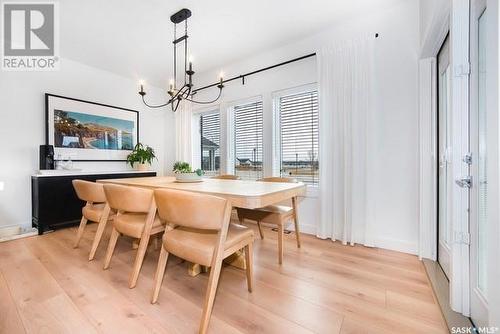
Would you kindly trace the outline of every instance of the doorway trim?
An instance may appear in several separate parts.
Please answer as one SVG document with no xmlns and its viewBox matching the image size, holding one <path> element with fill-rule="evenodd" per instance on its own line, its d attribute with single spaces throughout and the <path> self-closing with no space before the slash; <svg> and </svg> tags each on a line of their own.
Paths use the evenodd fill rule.
<svg viewBox="0 0 500 334">
<path fill-rule="evenodd" d="M 436 57 L 449 29 L 450 32 L 452 80 L 452 130 L 454 134 L 452 141 L 452 171 L 453 179 L 458 179 L 464 175 L 468 175 L 468 166 L 461 158 L 468 153 L 469 72 L 469 0 L 454 0 L 452 7 L 444 6 L 435 14 L 423 45 L 419 67 L 419 96 L 420 100 L 419 113 L 419 156 L 420 160 L 419 207 L 419 258 L 437 259 L 437 182 L 436 178 L 437 166 L 437 153 L 436 149 L 437 133 L 436 115 L 437 109 L 437 91 L 436 82 L 437 78 Z M 468 203 L 469 199 L 468 191 L 455 185 L 452 192 L 452 229 L 453 233 L 451 255 L 450 296 L 450 305 L 453 310 L 466 316 L 470 314 L 469 285 L 469 247 L 467 238 L 469 234 Z"/>
<path fill-rule="evenodd" d="M 437 163 L 437 83 L 437 55 L 450 30 L 450 21 L 451 7 L 446 6 L 441 8 L 435 15 L 424 42 L 419 63 L 419 159 L 420 163 L 419 174 L 419 259 L 425 258 L 437 261 Z"/>
</svg>

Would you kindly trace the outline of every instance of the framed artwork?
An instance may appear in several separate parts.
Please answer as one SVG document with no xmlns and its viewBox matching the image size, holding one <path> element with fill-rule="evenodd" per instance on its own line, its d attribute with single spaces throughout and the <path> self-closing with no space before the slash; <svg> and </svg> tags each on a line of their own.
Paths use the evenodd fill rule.
<svg viewBox="0 0 500 334">
<path fill-rule="evenodd" d="M 65 160 L 70 158 L 74 161 L 126 161 L 127 154 L 131 153 L 138 140 L 139 132 L 139 113 L 134 110 L 108 105 L 50 94 L 45 94 L 46 122 L 46 144 L 54 146 L 54 159 L 59 160 Z"/>
</svg>

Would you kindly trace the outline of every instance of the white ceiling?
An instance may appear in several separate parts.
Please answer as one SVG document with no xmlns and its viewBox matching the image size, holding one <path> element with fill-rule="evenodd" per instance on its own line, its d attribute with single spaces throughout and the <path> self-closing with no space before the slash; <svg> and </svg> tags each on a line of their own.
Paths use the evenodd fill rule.
<svg viewBox="0 0 500 334">
<path fill-rule="evenodd" d="M 270 48 L 284 45 L 314 33 L 334 24 L 340 20 L 391 5 L 400 0 L 183 0 L 60 0 L 60 16 L 61 56 L 139 80 L 144 79 L 151 84 L 166 88 L 168 80 L 171 76 L 173 25 L 170 21 L 170 15 L 183 8 L 189 8 L 193 14 L 189 21 L 190 48 L 194 59 L 194 70 L 199 72 L 219 67 Z"/>
</svg>

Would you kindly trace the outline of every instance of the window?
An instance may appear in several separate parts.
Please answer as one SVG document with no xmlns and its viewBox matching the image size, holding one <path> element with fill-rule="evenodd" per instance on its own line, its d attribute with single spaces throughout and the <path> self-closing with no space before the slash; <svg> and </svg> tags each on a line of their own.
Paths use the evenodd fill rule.
<svg viewBox="0 0 500 334">
<path fill-rule="evenodd" d="M 200 146 L 201 168 L 205 173 L 207 175 L 218 175 L 220 168 L 220 119 L 219 112 L 214 112 L 200 115 Z"/>
<path fill-rule="evenodd" d="M 280 172 L 281 176 L 291 176 L 307 184 L 316 185 L 319 183 L 319 174 L 318 151 L 319 142 L 318 105 L 318 94 L 316 90 L 305 92 L 282 96 L 278 98 L 279 114 L 280 168 Z"/>
<path fill-rule="evenodd" d="M 243 179 L 255 180 L 263 177 L 263 105 L 262 101 L 258 101 L 241 105 L 234 106 L 234 158 L 235 174 L 239 176 Z"/>
</svg>

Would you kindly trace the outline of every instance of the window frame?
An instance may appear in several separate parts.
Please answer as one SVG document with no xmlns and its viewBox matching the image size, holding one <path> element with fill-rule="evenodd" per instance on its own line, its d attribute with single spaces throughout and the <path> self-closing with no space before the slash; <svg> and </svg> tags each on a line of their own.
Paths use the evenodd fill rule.
<svg viewBox="0 0 500 334">
<path fill-rule="evenodd" d="M 227 139 L 227 155 L 226 172 L 236 175 L 235 156 L 236 152 L 235 131 L 234 123 L 235 113 L 235 107 L 249 104 L 261 102 L 262 104 L 263 129 L 262 134 L 262 177 L 265 177 L 265 169 L 266 161 L 264 152 L 264 148 L 266 144 L 265 139 L 264 127 L 265 117 L 265 100 L 263 95 L 258 95 L 251 97 L 237 100 L 227 103 L 227 119 L 227 128 L 228 132 Z"/>
<path fill-rule="evenodd" d="M 273 176 L 281 176 L 281 130 L 280 99 L 287 96 L 315 91 L 318 91 L 318 118 L 319 116 L 319 92 L 317 82 L 303 85 L 273 92 L 272 95 L 273 121 L 273 134 L 272 138 L 273 152 L 273 160 L 272 165 Z M 318 176 L 318 182 L 315 184 L 306 184 L 308 191 L 308 196 L 317 196 L 317 192 L 319 191 L 319 187 L 320 181 Z M 318 162 L 319 160 L 319 145 L 322 145 L 319 141 L 319 128 L 318 131 Z"/>
<path fill-rule="evenodd" d="M 221 110 L 220 105 L 214 105 L 207 107 L 198 109 L 192 112 L 193 117 L 197 117 L 200 118 L 204 115 L 209 114 L 219 114 L 219 158 L 220 160 L 219 165 L 219 169 L 216 173 L 212 175 L 207 175 L 210 177 L 219 175 L 224 174 L 223 170 L 223 166 L 222 162 L 224 158 L 223 153 L 223 133 L 225 129 L 223 125 L 222 113 Z M 200 119 L 198 119 L 197 122 L 198 135 L 200 140 L 199 142 L 193 144 L 198 147 L 200 152 L 199 159 L 196 163 L 197 164 L 193 163 L 193 168 L 198 165 L 201 170 L 203 166 L 202 161 L 203 157 L 203 153 L 201 149 L 201 134 Z"/>
</svg>

